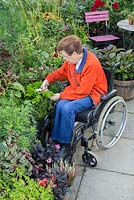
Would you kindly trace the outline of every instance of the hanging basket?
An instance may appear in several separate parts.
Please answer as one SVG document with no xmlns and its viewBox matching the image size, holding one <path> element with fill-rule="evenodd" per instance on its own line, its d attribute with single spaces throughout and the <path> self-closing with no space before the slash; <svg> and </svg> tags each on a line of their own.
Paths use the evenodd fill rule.
<svg viewBox="0 0 134 200">
<path fill-rule="evenodd" d="M 114 84 L 116 89 L 117 89 L 117 93 L 118 95 L 123 97 L 125 101 L 126 100 L 129 100 L 133 98 L 134 98 L 134 80 L 126 81 L 114 80 Z"/>
</svg>

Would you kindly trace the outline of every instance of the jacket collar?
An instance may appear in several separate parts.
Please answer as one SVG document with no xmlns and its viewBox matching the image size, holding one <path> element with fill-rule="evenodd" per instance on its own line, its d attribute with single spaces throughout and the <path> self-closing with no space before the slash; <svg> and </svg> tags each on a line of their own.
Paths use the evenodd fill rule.
<svg viewBox="0 0 134 200">
<path fill-rule="evenodd" d="M 76 73 L 81 73 L 84 66 L 86 62 L 88 54 L 88 52 L 84 47 L 83 50 L 83 57 L 79 67 L 76 71 Z"/>
</svg>

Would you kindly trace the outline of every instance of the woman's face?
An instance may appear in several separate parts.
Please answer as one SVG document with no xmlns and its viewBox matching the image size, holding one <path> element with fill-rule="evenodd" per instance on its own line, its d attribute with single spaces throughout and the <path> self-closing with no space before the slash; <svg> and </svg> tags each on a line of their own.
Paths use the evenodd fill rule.
<svg viewBox="0 0 134 200">
<path fill-rule="evenodd" d="M 70 55 L 68 55 L 65 51 L 61 51 L 61 55 L 63 58 L 64 59 L 71 64 L 75 64 L 78 63 L 81 58 L 81 55 L 80 57 L 81 54 L 79 54 L 75 52 L 74 52 Z"/>
</svg>

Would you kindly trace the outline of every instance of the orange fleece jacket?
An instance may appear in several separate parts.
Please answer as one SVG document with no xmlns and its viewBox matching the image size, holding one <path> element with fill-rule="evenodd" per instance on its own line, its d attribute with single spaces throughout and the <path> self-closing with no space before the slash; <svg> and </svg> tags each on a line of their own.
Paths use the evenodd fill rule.
<svg viewBox="0 0 134 200">
<path fill-rule="evenodd" d="M 87 96 L 91 97 L 94 103 L 94 106 L 98 104 L 100 100 L 100 96 L 106 93 L 107 91 L 107 81 L 103 70 L 101 64 L 97 58 L 93 53 L 89 52 L 88 52 L 85 64 L 81 72 L 80 73 L 76 72 L 76 66 L 73 64 L 69 64 L 66 60 L 62 66 L 53 72 L 47 75 L 46 79 L 47 79 L 49 83 L 51 83 L 57 81 L 64 81 L 68 80 L 70 84 L 70 85 L 65 88 L 63 92 L 60 93 L 60 98 L 63 99 L 73 100 L 83 98 Z"/>
</svg>

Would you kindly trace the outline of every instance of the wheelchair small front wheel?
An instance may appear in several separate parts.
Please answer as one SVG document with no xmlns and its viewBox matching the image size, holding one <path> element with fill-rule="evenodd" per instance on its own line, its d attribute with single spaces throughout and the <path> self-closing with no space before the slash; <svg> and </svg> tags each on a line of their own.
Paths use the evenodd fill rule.
<svg viewBox="0 0 134 200">
<path fill-rule="evenodd" d="M 107 102 L 107 103 L 104 107 L 99 117 L 96 133 L 96 142 L 99 148 L 102 149 L 106 149 L 110 148 L 117 143 L 123 132 L 126 124 L 127 116 L 127 107 L 125 102 L 123 98 L 119 96 L 115 96 Z"/>
<path fill-rule="evenodd" d="M 86 152 L 84 152 L 83 156 L 82 154 L 82 159 L 84 163 L 85 163 L 90 167 L 95 167 L 97 164 L 97 160 L 93 154 Z"/>
</svg>

